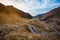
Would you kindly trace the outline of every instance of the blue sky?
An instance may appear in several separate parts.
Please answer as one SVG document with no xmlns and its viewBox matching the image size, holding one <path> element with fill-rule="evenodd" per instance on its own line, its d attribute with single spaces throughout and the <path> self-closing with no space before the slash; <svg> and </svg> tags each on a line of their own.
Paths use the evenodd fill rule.
<svg viewBox="0 0 60 40">
<path fill-rule="evenodd" d="M 40 14 L 45 13 L 51 10 L 60 6 L 60 0 L 0 0 L 0 3 L 2 3 L 6 5 L 12 5 L 17 8 L 24 11 L 25 12 L 29 13 L 34 16 Z"/>
</svg>

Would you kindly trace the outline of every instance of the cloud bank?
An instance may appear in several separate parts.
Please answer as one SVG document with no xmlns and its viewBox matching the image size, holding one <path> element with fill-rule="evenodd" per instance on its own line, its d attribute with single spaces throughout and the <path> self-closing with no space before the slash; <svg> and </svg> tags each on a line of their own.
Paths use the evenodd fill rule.
<svg viewBox="0 0 60 40">
<path fill-rule="evenodd" d="M 26 12 L 29 13 L 34 16 L 40 14 L 47 12 L 53 9 L 54 8 L 58 7 L 59 5 L 60 7 L 60 1 L 58 0 L 0 0 L 0 3 L 2 3 L 6 5 L 12 5 L 17 8 Z"/>
</svg>

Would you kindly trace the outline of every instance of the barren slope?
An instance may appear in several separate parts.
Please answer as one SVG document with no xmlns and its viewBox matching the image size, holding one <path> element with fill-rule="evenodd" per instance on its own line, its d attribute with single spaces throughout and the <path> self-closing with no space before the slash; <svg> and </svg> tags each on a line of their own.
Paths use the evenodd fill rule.
<svg viewBox="0 0 60 40">
<path fill-rule="evenodd" d="M 20 10 L 16 9 L 15 7 L 12 6 L 5 6 L 3 4 L 0 4 L 0 40 L 60 40 L 60 24 L 58 25 L 57 26 L 54 24 L 55 22 L 54 20 L 56 20 L 57 21 L 58 20 L 59 23 L 59 20 L 60 20 L 58 15 L 60 14 L 60 12 L 59 11 L 60 11 L 60 8 L 54 10 L 59 10 L 57 11 L 58 14 L 55 13 L 56 11 L 52 13 L 48 13 L 46 14 L 47 16 L 44 15 L 40 20 L 36 18 L 32 18 L 32 16 Z M 53 21 L 53 23 L 52 22 L 51 23 L 49 21 Z M 49 14 L 48 16 L 47 14 Z M 51 16 L 53 14 L 53 16 Z M 52 19 L 52 20 L 49 20 Z M 46 19 L 46 18 L 48 18 Z M 57 18 L 55 19 L 55 18 Z M 43 20 L 41 21 L 41 20 Z M 52 10 L 53 11 L 53 10 Z M 54 14 L 53 13 L 54 13 Z M 32 19 L 31 18 L 32 18 Z M 57 20 L 56 20 L 57 19 Z M 53 25 L 54 24 L 54 25 Z"/>
</svg>

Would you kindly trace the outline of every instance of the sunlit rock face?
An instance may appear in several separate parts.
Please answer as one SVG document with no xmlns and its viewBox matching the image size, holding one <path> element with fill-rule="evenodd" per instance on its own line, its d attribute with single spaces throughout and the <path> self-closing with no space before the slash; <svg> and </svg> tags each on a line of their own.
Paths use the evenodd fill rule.
<svg viewBox="0 0 60 40">
<path fill-rule="evenodd" d="M 6 5 L 0 4 L 0 40 L 60 40 L 60 21 L 59 21 L 60 19 L 59 19 L 60 17 L 59 16 L 60 16 L 60 12 L 59 11 L 60 11 L 60 8 L 57 8 L 45 14 L 41 18 L 38 19 L 37 18 L 33 18 L 30 14 L 24 12 L 23 11 L 19 10 L 12 6 L 5 6 Z M 54 10 L 55 10 L 55 11 Z M 54 11 L 54 12 L 53 11 Z M 47 15 L 47 16 L 46 15 Z"/>
</svg>

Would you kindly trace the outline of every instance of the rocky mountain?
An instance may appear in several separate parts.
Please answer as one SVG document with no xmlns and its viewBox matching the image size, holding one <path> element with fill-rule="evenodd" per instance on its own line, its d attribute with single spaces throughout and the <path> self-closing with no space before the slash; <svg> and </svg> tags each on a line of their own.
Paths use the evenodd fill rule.
<svg viewBox="0 0 60 40">
<path fill-rule="evenodd" d="M 49 12 L 40 17 L 39 15 L 40 18 L 36 19 L 38 18 L 34 18 L 29 14 L 17 9 L 18 8 L 16 8 L 12 6 L 6 6 L 0 3 L 0 40 L 60 40 L 60 20 L 59 22 L 60 19 L 59 14 L 60 16 L 60 12 L 58 11 L 60 11 L 60 7 L 52 10 L 52 11 Z"/>
<path fill-rule="evenodd" d="M 49 12 L 45 13 L 45 16 L 44 14 L 42 18 L 41 16 L 41 20 L 48 20 L 50 18 L 59 18 L 60 14 L 60 7 L 59 7 L 57 8 L 56 8 L 52 10 Z"/>
<path fill-rule="evenodd" d="M 60 7 L 54 9 L 49 12 L 48 12 L 39 19 L 42 21 L 44 21 L 52 25 L 59 26 L 60 24 Z"/>
<path fill-rule="evenodd" d="M 0 23 L 6 23 L 4 22 L 9 23 L 14 23 L 20 20 L 21 21 L 23 20 L 21 19 L 32 19 L 32 16 L 28 13 L 22 12 L 24 11 L 19 10 L 16 8 L 12 6 L 6 6 L 0 3 Z M 26 20 L 24 20 L 24 21 L 25 21 Z"/>
<path fill-rule="evenodd" d="M 26 13 L 16 8 L 11 5 L 12 6 L 7 6 L 7 8 L 10 12 L 14 12 L 19 15 L 19 16 L 23 18 L 32 19 L 32 16 L 28 13 Z"/>
<path fill-rule="evenodd" d="M 10 14 L 10 13 L 16 15 L 17 15 L 24 18 L 31 19 L 33 17 L 28 13 L 26 13 L 16 8 L 11 5 L 9 6 L 10 5 L 6 6 L 0 3 L 0 11 Z"/>
</svg>

